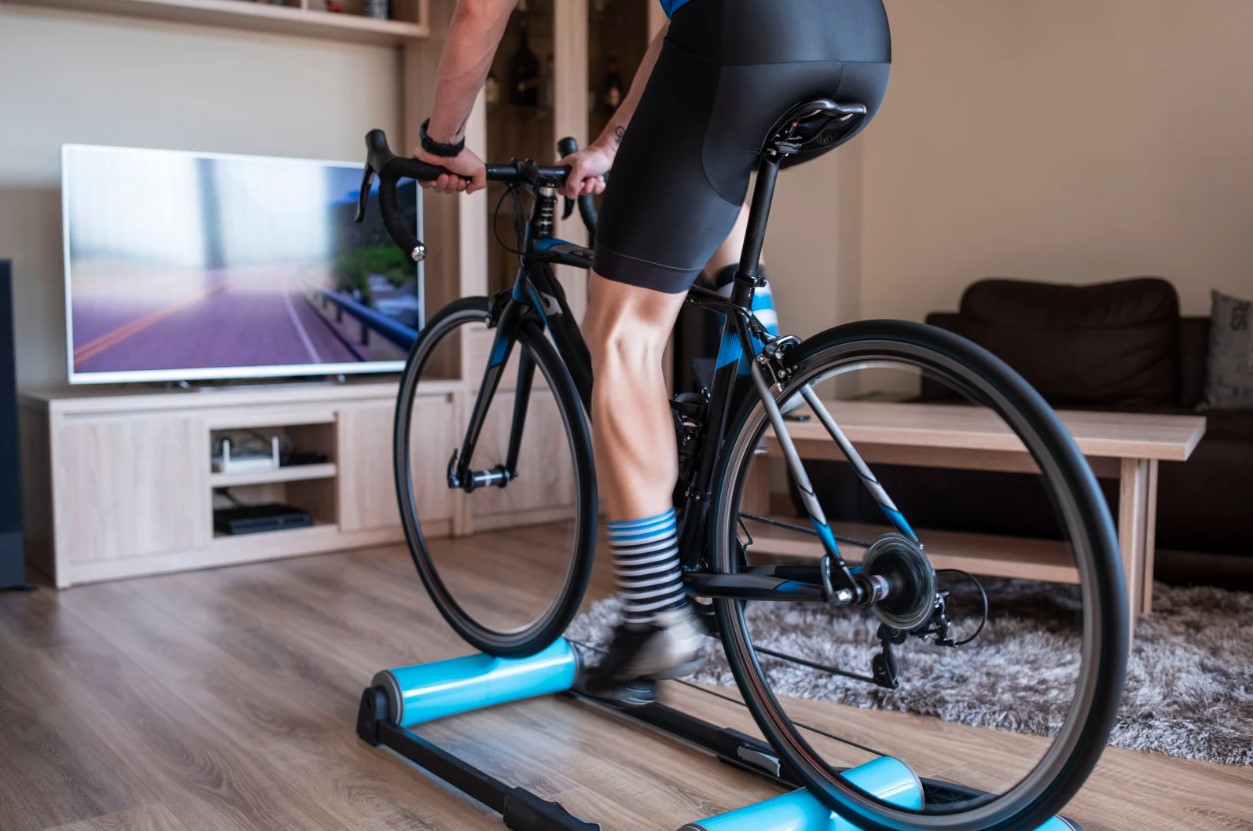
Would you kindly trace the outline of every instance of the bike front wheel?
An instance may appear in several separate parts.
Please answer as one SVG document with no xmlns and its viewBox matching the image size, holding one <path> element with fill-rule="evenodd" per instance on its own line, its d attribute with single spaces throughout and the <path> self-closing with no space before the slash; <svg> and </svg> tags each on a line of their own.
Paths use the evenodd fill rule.
<svg viewBox="0 0 1253 831">
<path fill-rule="evenodd" d="M 496 331 L 496 304 L 484 296 L 457 300 L 437 313 L 422 330 L 408 358 L 400 386 L 394 432 L 394 471 L 403 526 L 418 573 L 440 614 L 463 639 L 483 653 L 519 658 L 543 650 L 565 630 L 578 608 L 589 579 L 594 553 L 597 499 L 591 444 L 579 397 L 568 371 L 537 321 L 523 322 L 503 363 L 499 385 L 492 391 L 479 388 L 487 366 Z M 481 428 L 471 448 L 465 443 L 481 398 Z"/>
<path fill-rule="evenodd" d="M 787 380 L 770 391 L 780 407 L 799 396 L 808 422 L 782 421 L 804 462 L 808 482 L 798 482 L 783 457 L 782 445 L 760 399 L 747 402 L 729 439 L 713 508 L 711 549 L 716 572 L 781 567 L 777 574 L 812 575 L 835 544 L 853 573 L 881 578 L 885 599 L 863 605 L 717 599 L 715 605 L 731 672 L 760 729 L 808 789 L 852 824 L 867 830 L 1007 831 L 1037 828 L 1062 809 L 1091 773 L 1111 733 L 1121 693 L 1129 644 L 1120 553 L 1108 509 L 1090 467 L 1052 409 L 1007 365 L 975 344 L 933 327 L 899 321 L 868 321 L 830 329 L 786 352 Z M 895 805 L 841 777 L 840 771 L 883 755 L 895 757 L 921 774 L 953 782 L 952 788 L 923 780 L 921 805 Z M 1003 477 L 1001 505 L 970 505 L 962 486 L 988 474 Z M 762 500 L 770 481 L 790 478 L 793 496 Z M 810 499 L 816 499 L 829 525 L 811 522 Z M 979 515 L 979 534 L 960 525 Z M 826 427 L 820 409 L 829 413 L 838 429 Z M 979 747 L 964 761 L 959 751 Z"/>
</svg>

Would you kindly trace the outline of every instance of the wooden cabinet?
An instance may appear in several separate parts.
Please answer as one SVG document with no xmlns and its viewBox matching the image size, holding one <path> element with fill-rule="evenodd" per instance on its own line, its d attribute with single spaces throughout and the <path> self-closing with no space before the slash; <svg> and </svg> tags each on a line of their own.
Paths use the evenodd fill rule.
<svg viewBox="0 0 1253 831">
<path fill-rule="evenodd" d="M 339 412 L 338 423 L 340 470 L 338 484 L 341 530 L 356 531 L 395 527 L 401 522 L 393 473 L 393 438 L 394 402 L 345 408 Z M 412 466 L 418 514 L 428 535 L 451 534 L 455 495 L 447 486 L 445 467 L 449 450 L 458 440 L 453 437 L 454 397 L 450 394 L 423 397 L 415 404 Z"/>
<path fill-rule="evenodd" d="M 338 385 L 295 384 L 279 390 L 241 388 L 235 391 L 126 393 L 79 389 L 54 393 L 25 393 L 20 400 L 25 522 L 30 530 L 29 564 L 53 579 L 57 586 L 397 542 L 403 539 L 391 478 L 391 417 L 396 395 L 396 384 L 375 382 Z M 324 462 L 243 473 L 212 472 L 211 448 L 214 438 L 230 431 L 283 432 L 298 448 L 325 454 Z M 213 510 L 231 501 L 285 503 L 309 512 L 313 527 L 231 536 L 214 532 Z M 448 446 L 454 408 L 452 393 L 425 398 L 420 405 L 433 445 Z M 431 533 L 451 533 L 451 494 L 433 466 L 423 470 L 424 509 L 445 519 L 444 527 L 432 526 Z"/>
<path fill-rule="evenodd" d="M 93 420 L 68 419 L 59 434 L 59 448 L 53 474 L 55 504 L 65 508 L 66 519 L 57 538 L 58 546 L 75 565 L 129 557 L 158 555 L 207 545 L 212 537 L 210 513 L 195 496 L 206 494 L 209 451 L 208 433 L 194 416 L 171 415 Z"/>
</svg>

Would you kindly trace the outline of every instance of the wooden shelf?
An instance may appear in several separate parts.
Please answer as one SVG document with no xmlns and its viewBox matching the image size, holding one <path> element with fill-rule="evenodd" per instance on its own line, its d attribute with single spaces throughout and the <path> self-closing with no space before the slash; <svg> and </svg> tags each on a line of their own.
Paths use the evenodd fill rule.
<svg viewBox="0 0 1253 831">
<path fill-rule="evenodd" d="M 380 45 L 397 46 L 421 40 L 429 36 L 429 23 L 377 19 L 351 14 L 334 14 L 323 11 L 251 2 L 247 0 L 2 0 L 12 4 L 111 14 L 155 20 L 215 26 L 274 34 L 281 34 Z M 425 9 L 426 3 L 419 3 L 417 7 Z"/>
<path fill-rule="evenodd" d="M 252 472 L 232 473 L 214 472 L 209 477 L 209 484 L 214 488 L 313 480 L 331 478 L 337 476 L 337 466 L 333 463 L 294 465 L 276 469 Z"/>
<path fill-rule="evenodd" d="M 1079 583 L 1078 573 L 1070 546 L 1060 541 L 981 534 L 917 529 L 933 567 L 959 569 L 982 575 L 1032 579 L 1052 582 Z M 748 521 L 754 542 L 749 556 L 764 554 L 790 557 L 819 559 L 824 552 L 816 537 Z M 831 526 L 836 534 L 870 542 L 894 529 L 884 526 L 837 522 Z M 852 546 L 841 545 L 844 555 L 850 562 L 860 562 L 862 550 Z M 783 521 L 804 525 L 808 520 L 779 517 Z"/>
</svg>

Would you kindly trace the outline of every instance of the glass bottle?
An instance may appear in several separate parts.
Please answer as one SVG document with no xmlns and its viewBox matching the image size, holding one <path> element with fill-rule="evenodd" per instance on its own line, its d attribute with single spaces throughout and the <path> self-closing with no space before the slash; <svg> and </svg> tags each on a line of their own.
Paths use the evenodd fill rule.
<svg viewBox="0 0 1253 831">
<path fill-rule="evenodd" d="M 518 16 L 519 45 L 509 62 L 510 100 L 515 106 L 535 108 L 539 103 L 540 67 L 539 59 L 529 46 L 529 19 L 527 10 L 524 3 L 519 5 Z"/>
</svg>

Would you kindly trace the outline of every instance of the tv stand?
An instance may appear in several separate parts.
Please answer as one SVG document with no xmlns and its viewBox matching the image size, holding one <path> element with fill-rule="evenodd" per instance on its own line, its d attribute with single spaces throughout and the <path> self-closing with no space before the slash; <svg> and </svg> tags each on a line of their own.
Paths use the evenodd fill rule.
<svg viewBox="0 0 1253 831">
<path fill-rule="evenodd" d="M 20 430 L 29 564 L 61 588 L 88 582 L 401 542 L 403 537 L 391 473 L 392 427 L 397 381 L 265 384 L 213 389 L 213 395 L 189 395 L 187 391 L 81 388 L 20 395 Z M 211 468 L 211 443 L 215 432 L 268 428 L 288 435 L 296 449 L 326 456 L 326 462 L 246 472 L 218 473 Z M 215 534 L 212 511 L 226 491 L 247 503 L 281 502 L 311 513 L 313 526 L 237 536 Z M 443 458 L 463 385 L 451 380 L 422 401 L 423 438 L 438 444 L 429 450 Z M 432 519 L 427 534 L 454 533 L 453 505 L 440 465 L 425 467 L 418 489 L 423 515 Z"/>
<path fill-rule="evenodd" d="M 157 382 L 146 382 L 139 385 L 142 389 L 169 393 L 186 392 L 209 392 L 263 390 L 286 390 L 296 386 L 314 387 L 345 386 L 357 384 L 367 384 L 394 383 L 395 375 L 387 374 L 367 379 L 348 376 L 342 373 L 330 374 L 272 378 L 261 378 L 244 380 L 236 379 L 227 381 L 209 380 L 188 380 Z"/>
</svg>

